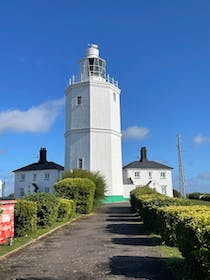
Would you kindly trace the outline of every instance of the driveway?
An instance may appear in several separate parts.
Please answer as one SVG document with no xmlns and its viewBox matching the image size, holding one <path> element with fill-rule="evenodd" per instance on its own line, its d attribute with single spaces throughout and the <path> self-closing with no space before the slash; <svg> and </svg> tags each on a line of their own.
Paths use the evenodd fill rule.
<svg viewBox="0 0 210 280">
<path fill-rule="evenodd" d="M 56 231 L 35 243 L 16 253 L 7 257 L 0 261 L 0 280 L 86 280 L 132 280 L 137 279 L 162 280 L 173 279 L 172 275 L 159 255 L 154 249 L 150 239 L 146 233 L 143 225 L 131 210 L 129 203 L 121 203 L 104 205 L 95 215 L 83 218 L 64 227 Z"/>
</svg>

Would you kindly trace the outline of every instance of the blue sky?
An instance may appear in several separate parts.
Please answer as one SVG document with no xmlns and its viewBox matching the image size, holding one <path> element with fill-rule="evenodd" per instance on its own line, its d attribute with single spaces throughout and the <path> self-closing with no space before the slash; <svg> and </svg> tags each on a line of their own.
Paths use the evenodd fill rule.
<svg viewBox="0 0 210 280">
<path fill-rule="evenodd" d="M 180 132 L 187 189 L 188 193 L 194 191 L 210 192 L 210 16 L 210 1 L 178 0 L 174 1 L 162 0 L 141 0 L 101 1 L 31 0 L 9 0 L 1 2 L 0 13 L 0 92 L 1 96 L 0 111 L 0 179 L 6 181 L 7 193 L 12 191 L 13 179 L 12 171 L 33 162 L 37 161 L 40 147 L 46 147 L 48 151 L 48 160 L 64 165 L 64 141 L 65 119 L 64 92 L 69 77 L 79 72 L 79 60 L 84 56 L 88 43 L 95 43 L 99 44 L 100 56 L 107 61 L 107 72 L 118 80 L 121 90 L 121 118 L 124 137 L 122 143 L 123 165 L 139 158 L 139 151 L 142 146 L 147 146 L 149 159 L 164 163 L 174 168 L 173 173 L 174 188 L 178 188 L 178 162 L 176 134 Z"/>
</svg>

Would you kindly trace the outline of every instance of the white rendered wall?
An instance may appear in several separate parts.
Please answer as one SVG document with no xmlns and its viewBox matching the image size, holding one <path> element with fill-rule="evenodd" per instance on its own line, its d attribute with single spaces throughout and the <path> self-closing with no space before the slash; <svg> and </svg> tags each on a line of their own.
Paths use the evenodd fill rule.
<svg viewBox="0 0 210 280">
<path fill-rule="evenodd" d="M 65 148 L 65 170 L 73 169 L 78 167 L 77 162 L 78 158 L 84 158 L 84 168 L 93 171 L 100 171 L 103 176 L 104 174 L 107 184 L 107 195 L 123 195 L 122 172 L 121 145 L 120 111 L 120 104 L 119 99 L 120 89 L 102 79 L 89 78 L 91 79 L 86 82 L 81 82 L 71 85 L 66 91 L 66 119 Z M 78 96 L 82 96 L 82 105 L 76 106 L 75 100 Z"/>
<path fill-rule="evenodd" d="M 162 193 L 162 186 L 166 186 L 166 195 L 173 197 L 172 177 L 172 173 L 171 170 L 165 169 L 142 169 L 140 170 L 136 168 L 134 169 L 124 169 L 123 172 L 123 176 L 125 183 L 127 178 L 131 178 L 133 182 L 133 189 L 137 186 L 142 186 L 146 185 L 150 182 L 149 186 L 156 189 L 159 193 Z M 139 172 L 140 176 L 139 178 L 135 178 L 135 172 Z M 161 172 L 165 172 L 165 178 L 160 177 Z M 151 173 L 151 177 L 150 178 L 149 173 Z"/>
<path fill-rule="evenodd" d="M 34 191 L 35 187 L 31 184 L 36 184 L 39 188 L 38 192 L 45 192 L 45 188 L 49 188 L 49 192 L 52 193 L 54 192 L 53 186 L 56 181 L 60 178 L 61 178 L 62 174 L 63 171 L 59 170 L 51 170 L 53 169 L 47 170 L 48 169 L 44 170 L 36 170 L 19 172 L 15 172 L 15 197 L 20 197 L 20 189 L 23 188 L 24 190 L 24 194 L 27 195 L 34 193 Z M 45 174 L 49 174 L 49 179 L 45 179 Z M 25 179 L 23 180 L 21 179 L 21 175 L 25 175 Z M 36 174 L 36 180 L 34 180 L 34 174 Z"/>
</svg>

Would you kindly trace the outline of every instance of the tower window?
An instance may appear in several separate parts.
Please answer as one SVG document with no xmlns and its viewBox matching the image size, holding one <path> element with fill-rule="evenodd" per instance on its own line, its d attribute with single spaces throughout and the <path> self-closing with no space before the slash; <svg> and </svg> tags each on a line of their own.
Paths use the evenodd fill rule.
<svg viewBox="0 0 210 280">
<path fill-rule="evenodd" d="M 83 169 L 84 161 L 83 163 L 83 158 L 79 158 L 78 161 L 78 167 L 79 169 Z"/>
<path fill-rule="evenodd" d="M 116 101 L 116 93 L 113 93 L 113 100 Z"/>
<path fill-rule="evenodd" d="M 82 96 L 77 96 L 77 105 L 81 105 L 82 103 Z"/>
</svg>

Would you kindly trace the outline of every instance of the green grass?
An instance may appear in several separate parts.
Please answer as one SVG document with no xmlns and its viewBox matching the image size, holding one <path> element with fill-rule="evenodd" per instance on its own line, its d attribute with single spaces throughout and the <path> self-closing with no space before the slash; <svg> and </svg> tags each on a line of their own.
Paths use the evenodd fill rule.
<svg viewBox="0 0 210 280">
<path fill-rule="evenodd" d="M 190 201 L 191 201 L 193 205 L 202 205 L 209 206 L 210 208 L 210 201 L 198 200 L 194 199 L 190 199 Z"/>
<path fill-rule="evenodd" d="M 63 220 L 65 221 L 57 222 L 53 225 L 49 227 L 44 228 L 40 228 L 34 233 L 29 236 L 21 237 L 14 237 L 12 246 L 9 246 L 8 243 L 6 243 L 2 245 L 0 245 L 0 256 L 2 256 L 24 245 L 34 240 L 50 231 L 59 227 L 73 220 L 74 219 L 82 215 L 79 215 L 77 214 L 74 218 Z"/>
<path fill-rule="evenodd" d="M 159 235 L 152 233 L 151 232 L 150 236 L 152 240 L 152 244 L 156 247 L 155 248 L 160 254 L 169 267 L 172 271 L 177 280 L 181 280 L 183 279 L 188 280 L 191 278 L 188 278 L 185 272 L 186 270 L 186 265 L 185 260 L 182 256 L 181 252 L 177 249 L 179 248 L 167 246 L 163 244 L 162 243 L 161 237 Z"/>
</svg>

